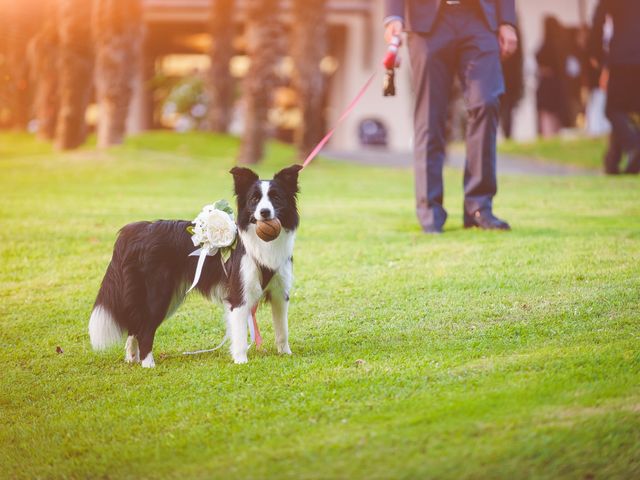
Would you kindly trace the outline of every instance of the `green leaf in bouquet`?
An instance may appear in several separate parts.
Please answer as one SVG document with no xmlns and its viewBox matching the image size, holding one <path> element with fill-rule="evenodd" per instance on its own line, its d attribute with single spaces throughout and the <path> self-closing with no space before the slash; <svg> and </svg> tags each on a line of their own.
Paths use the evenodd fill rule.
<svg viewBox="0 0 640 480">
<path fill-rule="evenodd" d="M 225 212 L 232 216 L 234 215 L 234 211 L 226 199 L 222 199 L 220 200 L 219 200 L 214 204 L 214 208 Z"/>
</svg>

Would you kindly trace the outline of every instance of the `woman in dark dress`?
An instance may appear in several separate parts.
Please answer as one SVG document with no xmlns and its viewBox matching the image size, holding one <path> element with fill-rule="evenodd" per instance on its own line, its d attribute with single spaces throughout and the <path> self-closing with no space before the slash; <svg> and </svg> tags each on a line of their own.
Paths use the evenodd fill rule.
<svg viewBox="0 0 640 480">
<path fill-rule="evenodd" d="M 604 26 L 607 15 L 613 20 L 613 36 L 610 43 L 607 59 L 609 69 L 608 92 L 606 114 L 612 126 L 612 133 L 615 144 L 619 145 L 628 157 L 628 163 L 624 172 L 632 174 L 640 174 L 640 43 L 638 39 L 637 29 L 640 22 L 640 2 L 624 0 L 601 0 L 595 11 L 590 45 L 593 62 L 602 65 L 605 58 L 605 50 L 603 46 Z M 605 171 L 612 174 L 619 173 L 619 165 L 607 156 L 605 160 Z"/>
<path fill-rule="evenodd" d="M 523 97 L 524 91 L 523 57 L 521 31 L 517 26 L 518 36 L 518 47 L 511 57 L 502 60 L 502 66 L 505 85 L 505 92 L 501 98 L 500 105 L 500 124 L 505 138 L 511 139 L 513 131 L 513 112 Z"/>
<path fill-rule="evenodd" d="M 562 78 L 563 64 L 559 49 L 562 32 L 562 28 L 558 20 L 552 16 L 547 16 L 544 21 L 544 38 L 543 43 L 536 55 L 538 66 L 537 106 L 539 122 L 539 133 L 546 138 L 556 135 L 565 123 L 567 114 L 566 97 Z"/>
</svg>

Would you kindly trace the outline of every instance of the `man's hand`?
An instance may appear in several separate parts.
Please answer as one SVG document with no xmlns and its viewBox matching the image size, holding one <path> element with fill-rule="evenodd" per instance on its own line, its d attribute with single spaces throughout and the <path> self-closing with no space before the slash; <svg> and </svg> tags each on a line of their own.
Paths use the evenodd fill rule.
<svg viewBox="0 0 640 480">
<path fill-rule="evenodd" d="M 392 20 L 386 24 L 385 31 L 385 41 L 390 44 L 393 38 L 393 37 L 402 33 L 403 29 L 403 23 L 399 20 Z"/>
<path fill-rule="evenodd" d="M 513 55 L 516 51 L 518 46 L 518 39 L 516 29 L 512 25 L 504 24 L 499 27 L 499 35 L 498 33 L 501 57 L 504 60 L 508 58 Z"/>
</svg>

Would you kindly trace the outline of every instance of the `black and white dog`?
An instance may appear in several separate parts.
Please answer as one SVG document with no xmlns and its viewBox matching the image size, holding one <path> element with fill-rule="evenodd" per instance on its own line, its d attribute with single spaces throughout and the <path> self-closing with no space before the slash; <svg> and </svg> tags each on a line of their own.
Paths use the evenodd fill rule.
<svg viewBox="0 0 640 480">
<path fill-rule="evenodd" d="M 197 288 L 204 297 L 222 302 L 227 330 L 231 339 L 231 354 L 235 363 L 247 363 L 247 320 L 253 306 L 265 297 L 271 304 L 276 346 L 279 353 L 291 354 L 288 342 L 288 310 L 289 294 L 292 283 L 292 256 L 296 230 L 300 221 L 297 209 L 298 175 L 301 165 L 294 165 L 278 172 L 272 180 L 263 181 L 250 169 L 237 167 L 232 169 L 237 205 L 238 242 L 223 269 L 219 253 L 206 259 Z M 197 257 L 188 255 L 195 249 L 187 229 L 191 221 L 161 220 L 153 222 L 139 222 L 126 225 L 121 231 L 115 243 L 113 254 L 95 302 L 89 323 L 89 332 L 93 349 L 103 349 L 121 339 L 125 330 L 128 334 L 125 349 L 125 362 L 141 362 L 143 367 L 155 367 L 152 348 L 155 333 L 162 321 L 173 313 L 184 299 L 195 273 Z M 282 226 L 279 236 L 271 242 L 262 241 L 256 234 L 256 221 L 277 218 Z"/>
</svg>

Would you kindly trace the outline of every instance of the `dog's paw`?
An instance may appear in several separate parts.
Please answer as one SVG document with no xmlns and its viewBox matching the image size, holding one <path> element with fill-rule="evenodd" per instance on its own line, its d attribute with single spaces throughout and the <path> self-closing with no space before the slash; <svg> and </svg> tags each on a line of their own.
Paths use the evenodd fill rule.
<svg viewBox="0 0 640 480">
<path fill-rule="evenodd" d="M 128 363 L 138 363 L 140 362 L 139 358 L 137 358 L 128 354 L 126 354 L 125 357 L 125 362 Z"/>
<path fill-rule="evenodd" d="M 134 336 L 128 336 L 125 347 L 125 363 L 140 363 L 140 357 L 139 346 L 137 340 Z"/>
<path fill-rule="evenodd" d="M 245 341 L 244 345 L 243 343 L 231 345 L 230 352 L 232 357 L 235 364 L 242 364 L 247 363 L 248 359 L 247 358 L 248 346 Z"/>
<path fill-rule="evenodd" d="M 249 361 L 248 360 L 246 353 L 243 354 L 233 355 L 233 360 L 235 364 L 245 364 Z"/>
<path fill-rule="evenodd" d="M 154 357 L 153 359 L 153 355 L 151 352 L 142 360 L 141 365 L 144 368 L 154 368 L 155 366 Z"/>
<path fill-rule="evenodd" d="M 288 344 L 283 344 L 285 345 L 278 345 L 277 348 L 279 354 L 289 355 L 293 355 L 292 354 L 291 350 Z"/>
<path fill-rule="evenodd" d="M 140 363 L 139 351 L 135 353 L 134 353 L 127 351 L 125 354 L 125 362 L 128 363 Z"/>
</svg>

